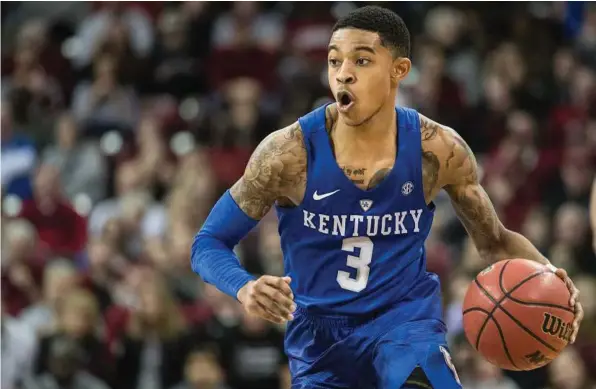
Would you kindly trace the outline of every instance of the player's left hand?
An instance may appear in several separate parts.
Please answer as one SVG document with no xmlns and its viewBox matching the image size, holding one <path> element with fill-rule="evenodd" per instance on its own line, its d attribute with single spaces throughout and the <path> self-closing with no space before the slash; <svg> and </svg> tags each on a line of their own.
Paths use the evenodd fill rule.
<svg viewBox="0 0 596 389">
<path fill-rule="evenodd" d="M 580 292 L 575 286 L 573 282 L 565 270 L 561 268 L 557 268 L 555 271 L 555 274 L 564 281 L 568 288 L 570 292 L 571 296 L 569 302 L 570 306 L 574 307 L 575 313 L 575 318 L 573 324 L 573 332 L 570 339 L 571 344 L 575 343 L 576 338 L 580 327 L 581 322 L 584 316 L 583 309 L 579 300 Z"/>
</svg>

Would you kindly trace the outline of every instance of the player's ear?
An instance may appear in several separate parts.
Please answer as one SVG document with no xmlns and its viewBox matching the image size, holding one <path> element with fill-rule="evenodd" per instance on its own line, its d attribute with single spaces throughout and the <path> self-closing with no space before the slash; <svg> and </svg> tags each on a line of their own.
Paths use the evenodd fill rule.
<svg viewBox="0 0 596 389">
<path fill-rule="evenodd" d="M 409 58 L 402 57 L 398 57 L 393 61 L 392 68 L 392 81 L 397 84 L 402 80 L 405 79 L 410 71 L 412 65 Z"/>
</svg>

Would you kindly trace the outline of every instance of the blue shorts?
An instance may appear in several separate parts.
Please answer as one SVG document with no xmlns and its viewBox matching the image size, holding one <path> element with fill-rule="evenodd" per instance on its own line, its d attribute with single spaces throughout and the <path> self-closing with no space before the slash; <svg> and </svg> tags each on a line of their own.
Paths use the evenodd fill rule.
<svg viewBox="0 0 596 389">
<path fill-rule="evenodd" d="M 329 317 L 314 315 L 299 307 L 295 313 L 295 319 L 288 323 L 285 341 L 286 352 L 289 358 L 289 366 L 292 378 L 292 389 L 395 389 L 404 387 L 406 381 L 417 366 L 421 368 L 434 388 L 449 389 L 462 389 L 450 358 L 445 338 L 446 328 L 440 320 L 431 319 L 403 322 L 404 312 L 389 311 L 375 318 L 364 321 L 360 319 L 341 317 Z"/>
</svg>

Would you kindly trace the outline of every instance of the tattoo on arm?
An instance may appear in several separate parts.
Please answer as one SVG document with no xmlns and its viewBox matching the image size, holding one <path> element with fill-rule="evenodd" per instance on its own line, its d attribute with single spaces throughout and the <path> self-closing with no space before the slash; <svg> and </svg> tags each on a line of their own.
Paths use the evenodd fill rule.
<svg viewBox="0 0 596 389">
<path fill-rule="evenodd" d="M 257 220 L 265 216 L 275 202 L 286 197 L 290 193 L 296 192 L 300 185 L 304 185 L 306 178 L 306 150 L 304 145 L 302 132 L 298 122 L 273 133 L 263 140 L 254 152 L 248 163 L 243 176 L 233 186 L 230 190 L 232 196 L 242 210 L 249 216 Z"/>
<path fill-rule="evenodd" d="M 465 141 L 454 130 L 446 129 L 449 152 L 446 163 L 449 167 L 446 173 L 450 179 L 450 183 L 444 187 L 450 197 L 456 213 L 471 237 L 480 253 L 494 253 L 496 247 L 500 247 L 505 229 L 498 217 L 490 198 L 479 182 L 477 162 L 473 153 Z"/>
<path fill-rule="evenodd" d="M 477 163 L 473 153 L 465 141 L 453 130 L 430 120 L 421 115 L 422 159 L 422 167 L 425 191 L 425 196 L 428 202 L 439 189 L 444 188 L 449 195 L 456 213 L 463 224 L 481 256 L 492 262 L 507 258 L 526 258 L 542 263 L 549 263 L 532 244 L 532 243 L 521 235 L 506 229 L 499 219 L 490 198 L 479 182 L 479 176 Z"/>
</svg>

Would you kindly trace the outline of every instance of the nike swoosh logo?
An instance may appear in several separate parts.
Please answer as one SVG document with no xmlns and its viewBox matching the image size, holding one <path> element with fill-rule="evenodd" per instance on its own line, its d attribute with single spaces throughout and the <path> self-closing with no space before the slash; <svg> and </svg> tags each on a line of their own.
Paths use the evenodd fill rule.
<svg viewBox="0 0 596 389">
<path fill-rule="evenodd" d="M 316 190 L 313 195 L 313 199 L 317 201 L 328 197 L 340 191 L 340 189 L 331 192 L 319 195 L 317 192 Z"/>
</svg>

